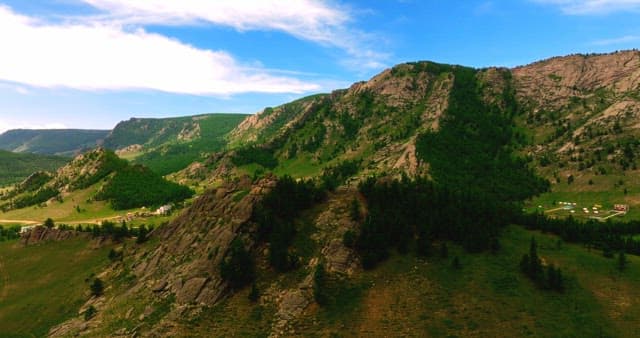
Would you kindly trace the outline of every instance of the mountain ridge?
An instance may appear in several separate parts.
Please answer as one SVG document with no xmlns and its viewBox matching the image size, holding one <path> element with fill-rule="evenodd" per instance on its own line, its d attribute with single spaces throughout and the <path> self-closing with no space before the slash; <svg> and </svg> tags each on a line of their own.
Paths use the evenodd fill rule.
<svg viewBox="0 0 640 338">
<path fill-rule="evenodd" d="M 634 314 L 640 310 L 635 284 L 640 280 L 634 271 L 616 272 L 599 251 L 606 244 L 626 245 L 637 240 L 580 242 L 567 236 L 554 236 L 507 224 L 516 219 L 535 230 L 534 221 L 544 222 L 543 214 L 520 215 L 525 200 L 547 189 L 556 192 L 611 191 L 610 180 L 622 177 L 633 183 L 640 175 L 635 162 L 640 145 L 633 141 L 639 89 L 635 70 L 637 51 L 554 58 L 518 68 L 474 68 L 425 62 L 402 63 L 348 88 L 295 100 L 248 117 L 223 136 L 225 146 L 168 177 L 203 187 L 205 192 L 171 221 L 153 231 L 147 244 L 123 243 L 121 260 L 115 260 L 100 275 L 109 286 L 105 296 L 91 297 L 81 309 L 95 308 L 94 318 L 76 316 L 49 331 L 52 336 L 121 334 L 149 336 L 200 334 L 283 336 L 302 335 L 394 335 L 401 331 L 387 317 L 434 336 L 555 335 L 559 332 L 580 336 L 599 331 L 607 335 L 633 335 L 637 330 Z M 523 253 L 537 258 L 534 236 L 543 240 L 538 248 L 546 270 L 561 269 L 567 283 L 563 294 L 540 288 L 517 269 Z M 568 224 L 563 230 L 591 234 L 608 229 L 589 219 L 593 223 Z M 637 186 L 616 184 L 616 197 L 637 208 L 626 192 Z"/>
</svg>

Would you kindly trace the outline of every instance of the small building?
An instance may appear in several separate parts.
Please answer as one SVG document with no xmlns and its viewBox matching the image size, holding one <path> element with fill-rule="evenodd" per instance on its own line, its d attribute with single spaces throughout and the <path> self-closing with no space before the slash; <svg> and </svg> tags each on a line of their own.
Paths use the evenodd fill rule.
<svg viewBox="0 0 640 338">
<path fill-rule="evenodd" d="M 617 211 L 621 212 L 625 212 L 625 213 L 629 211 L 629 205 L 627 204 L 615 204 L 614 206 L 614 210 Z"/>
<path fill-rule="evenodd" d="M 155 214 L 158 215 L 168 215 L 171 211 L 173 207 L 171 206 L 173 205 L 164 205 L 162 206 L 156 210 Z"/>
<path fill-rule="evenodd" d="M 22 226 L 20 230 L 20 234 L 22 234 L 26 233 L 30 231 L 37 226 L 35 225 L 31 225 L 27 226 Z"/>
</svg>

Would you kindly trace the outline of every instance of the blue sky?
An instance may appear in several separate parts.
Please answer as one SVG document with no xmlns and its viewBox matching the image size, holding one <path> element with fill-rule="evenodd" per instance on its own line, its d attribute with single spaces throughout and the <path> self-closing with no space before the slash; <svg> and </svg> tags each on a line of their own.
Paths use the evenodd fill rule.
<svg viewBox="0 0 640 338">
<path fill-rule="evenodd" d="M 379 0 L 373 1 L 307 0 L 0 0 L 0 131 L 13 128 L 111 128 L 119 121 L 134 117 L 162 117 L 219 112 L 254 113 L 265 107 L 278 105 L 306 95 L 346 87 L 353 82 L 367 79 L 386 68 L 406 61 L 425 60 L 474 66 L 516 66 L 553 56 L 575 53 L 607 52 L 638 47 L 640 43 L 640 0 Z"/>
</svg>

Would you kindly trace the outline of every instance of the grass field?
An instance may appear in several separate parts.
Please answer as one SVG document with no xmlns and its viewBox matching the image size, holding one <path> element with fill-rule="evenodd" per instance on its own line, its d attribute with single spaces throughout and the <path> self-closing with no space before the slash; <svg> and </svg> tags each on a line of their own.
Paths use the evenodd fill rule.
<svg viewBox="0 0 640 338">
<path fill-rule="evenodd" d="M 106 201 L 89 201 L 95 194 L 98 187 L 94 186 L 89 188 L 72 192 L 71 194 L 65 196 L 62 203 L 56 201 L 44 207 L 35 206 L 14 210 L 0 214 L 0 219 L 11 220 L 25 220 L 41 222 L 48 218 L 52 218 L 57 222 L 63 222 L 71 223 L 81 221 L 90 221 L 124 215 L 135 210 L 122 210 L 116 211 L 112 209 Z M 81 213 L 76 209 L 76 205 L 80 207 Z"/>
<path fill-rule="evenodd" d="M 557 191 L 543 194 L 533 199 L 525 206 L 528 211 L 540 210 L 545 211 L 555 209 L 562 207 L 558 202 L 572 202 L 577 204 L 573 216 L 578 217 L 587 218 L 595 215 L 591 213 L 585 215 L 581 209 L 585 207 L 591 210 L 594 205 L 601 205 L 600 211 L 605 211 L 612 210 L 614 204 L 628 204 L 630 208 L 629 212 L 623 216 L 616 217 L 613 219 L 622 220 L 640 219 L 640 195 L 636 194 L 628 193 L 626 195 L 622 192 L 610 191 Z M 559 215 L 569 216 L 568 212 L 560 212 Z"/>
<path fill-rule="evenodd" d="M 591 337 L 595 336 L 616 337 L 637 337 L 640 333 L 640 326 L 637 319 L 640 313 L 640 259 L 633 256 L 630 270 L 621 273 L 616 270 L 614 261 L 601 256 L 599 252 L 590 252 L 578 246 L 558 243 L 556 237 L 527 231 L 519 227 L 509 227 L 502 240 L 502 250 L 496 255 L 487 254 L 469 255 L 449 245 L 449 258 L 416 259 L 410 256 L 395 256 L 378 268 L 365 274 L 345 291 L 344 286 L 340 292 L 346 296 L 338 306 L 316 309 L 314 319 L 310 315 L 302 326 L 307 327 L 306 336 L 363 336 L 380 337 L 392 335 L 448 337 Z M 561 267 L 569 286 L 567 293 L 561 294 L 536 289 L 518 270 L 518 262 L 527 249 L 531 235 L 535 236 L 540 246 L 539 253 L 542 258 Z M 458 270 L 452 267 L 451 260 L 456 254 L 460 257 L 462 268 Z"/>
<path fill-rule="evenodd" d="M 560 173 L 561 182 L 552 184 L 551 191 L 534 198 L 524 206 L 530 211 L 535 211 L 540 205 L 544 211 L 561 207 L 557 202 L 574 202 L 578 204 L 575 216 L 585 218 L 594 215 L 581 213 L 583 207 L 590 208 L 595 205 L 602 205 L 605 211 L 613 209 L 613 204 L 626 204 L 630 205 L 630 210 L 624 217 L 617 217 L 613 219 L 625 220 L 640 219 L 640 170 L 630 170 L 623 173 L 613 173 L 605 175 L 596 175 L 590 171 L 574 173 L 575 177 L 573 182 L 569 184 L 566 178 L 567 172 Z M 546 177 L 550 177 L 551 174 L 542 170 Z"/>
<path fill-rule="evenodd" d="M 79 238 L 66 241 L 45 243 L 40 245 L 23 247 L 16 241 L 0 242 L 0 337 L 40 337 L 45 335 L 51 327 L 75 315 L 80 307 L 89 298 L 89 280 L 92 275 L 101 272 L 108 262 L 107 254 L 110 248 L 92 249 L 89 240 Z"/>
<path fill-rule="evenodd" d="M 630 267 L 624 272 L 617 271 L 615 260 L 604 258 L 600 252 L 590 251 L 580 246 L 558 242 L 558 238 L 513 226 L 506 229 L 501 241 L 502 246 L 498 254 L 466 254 L 459 247 L 449 244 L 449 258 L 438 257 L 436 244 L 434 256 L 425 259 L 395 254 L 378 268 L 356 275 L 352 279 L 334 280 L 328 288 L 332 300 L 324 308 L 312 304 L 294 325 L 296 335 L 308 337 L 346 337 L 357 336 L 378 337 L 401 336 L 454 337 L 640 337 L 640 257 L 630 257 Z M 263 337 L 268 335 L 276 309 L 268 305 L 254 305 L 247 298 L 249 287 L 204 312 L 196 318 L 182 323 L 190 332 L 210 335 Z M 532 236 L 539 242 L 539 254 L 545 261 L 561 267 L 568 290 L 562 294 L 538 289 L 520 273 L 518 265 L 522 255 L 526 253 Z M 454 268 L 451 263 L 454 256 L 460 257 L 461 269 Z M 261 289 L 269 287 L 270 282 L 264 281 L 259 283 Z M 279 280 L 288 278 L 282 275 Z"/>
</svg>

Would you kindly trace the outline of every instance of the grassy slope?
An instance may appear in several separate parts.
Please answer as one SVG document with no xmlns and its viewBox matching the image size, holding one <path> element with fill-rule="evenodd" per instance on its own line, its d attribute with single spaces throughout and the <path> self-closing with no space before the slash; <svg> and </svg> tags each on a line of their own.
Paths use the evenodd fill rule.
<svg viewBox="0 0 640 338">
<path fill-rule="evenodd" d="M 24 154 L 13 153 L 0 150 L 0 186 L 19 182 L 35 172 L 41 170 L 52 171 L 68 162 L 68 159 L 60 157 L 48 155 Z"/>
<path fill-rule="evenodd" d="M 602 205 L 606 211 L 612 209 L 614 204 L 628 204 L 630 207 L 630 212 L 625 216 L 616 218 L 624 220 L 635 219 L 640 218 L 640 199 L 637 194 L 640 192 L 639 185 L 640 171 L 635 170 L 633 171 L 628 171 L 626 175 L 613 174 L 593 176 L 582 176 L 576 177 L 573 183 L 568 184 L 566 179 L 556 184 L 552 184 L 552 191 L 533 198 L 526 207 L 533 209 L 540 205 L 546 210 L 559 207 L 555 203 L 562 201 L 567 202 L 574 202 L 578 203 L 578 207 L 576 215 L 580 216 L 579 212 L 584 207 L 590 207 L 596 204 Z M 593 184 L 588 184 L 590 179 Z M 628 192 L 625 194 L 625 188 Z"/>
<path fill-rule="evenodd" d="M 45 207 L 34 206 L 10 211 L 5 213 L 0 213 L 0 218 L 12 220 L 26 220 L 41 221 L 49 217 L 53 219 L 57 222 L 68 222 L 82 220 L 110 217 L 126 214 L 126 211 L 115 211 L 111 209 L 106 201 L 101 201 L 87 202 L 95 193 L 99 187 L 95 185 L 86 189 L 75 191 L 65 197 L 63 203 L 55 201 Z M 80 213 L 77 212 L 76 208 L 77 204 L 83 211 Z"/>
<path fill-rule="evenodd" d="M 5 133 L 0 135 L 0 149 L 22 152 L 36 153 L 41 154 L 51 154 L 68 156 L 72 156 L 77 152 L 88 148 L 90 149 L 96 147 L 98 141 L 104 139 L 108 134 L 109 130 L 10 130 Z"/>
<path fill-rule="evenodd" d="M 248 115 L 238 114 L 212 114 L 195 117 L 190 117 L 159 119 L 141 119 L 123 122 L 117 126 L 112 135 L 106 140 L 105 145 L 110 148 L 117 149 L 133 144 L 140 144 L 146 146 L 143 151 L 132 152 L 123 154 L 123 158 L 147 166 L 158 173 L 164 175 L 181 170 L 193 162 L 202 159 L 203 155 L 222 150 L 226 145 L 225 135 L 238 125 Z M 190 123 L 198 123 L 200 130 L 199 137 L 189 141 L 178 140 L 178 134 Z"/>
<path fill-rule="evenodd" d="M 75 191 L 64 198 L 64 202 L 60 203 L 56 201 L 45 207 L 37 207 L 37 206 L 14 210 L 4 213 L 0 213 L 0 219 L 11 220 L 21 220 L 26 221 L 41 222 L 47 218 L 51 218 L 58 223 L 99 223 L 101 219 L 123 216 L 130 212 L 142 211 L 141 209 L 121 210 L 113 210 L 106 201 L 98 201 L 88 202 L 87 200 L 94 195 L 99 187 L 96 185 L 86 189 Z M 135 219 L 128 225 L 136 227 L 142 224 L 149 225 L 156 227 L 165 222 L 172 220 L 179 213 L 174 213 L 169 216 L 156 216 L 145 218 Z M 80 213 L 76 210 L 76 206 L 80 206 L 81 210 Z"/>
<path fill-rule="evenodd" d="M 14 241 L 0 243 L 0 326 L 3 337 L 44 336 L 51 327 L 75 315 L 80 307 L 88 298 L 89 283 L 84 280 L 101 271 L 106 267 L 109 248 L 92 249 L 90 242 L 84 239 L 74 239 L 61 242 L 52 242 L 30 247 L 23 247 Z"/>
<path fill-rule="evenodd" d="M 602 257 L 599 252 L 590 252 L 580 246 L 565 244 L 558 246 L 556 237 L 531 232 L 515 226 L 507 229 L 502 240 L 502 248 L 499 254 L 467 255 L 458 248 L 449 246 L 449 259 L 434 257 L 423 259 L 396 255 L 373 271 L 367 271 L 350 282 L 333 283 L 332 292 L 337 300 L 323 309 L 313 304 L 296 326 L 296 333 L 311 337 L 369 336 L 374 337 L 397 336 L 441 336 L 578 337 L 597 336 L 599 332 L 606 336 L 634 337 L 640 334 L 636 319 L 640 314 L 640 290 L 635 286 L 640 285 L 640 258 L 631 257 L 631 268 L 622 274 L 615 269 L 615 261 Z M 248 288 L 203 313 L 197 320 L 183 324 L 195 333 L 223 335 L 267 336 L 275 309 L 268 306 L 253 305 L 247 300 Z M 527 253 L 530 236 L 535 236 L 540 244 L 539 254 L 546 260 L 560 266 L 568 279 L 569 289 L 564 295 L 538 290 L 517 269 L 522 254 Z M 451 260 L 456 254 L 461 258 L 462 270 L 451 268 Z"/>
</svg>

